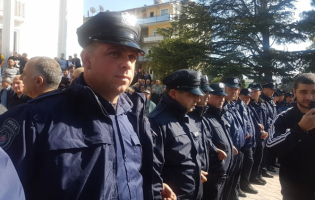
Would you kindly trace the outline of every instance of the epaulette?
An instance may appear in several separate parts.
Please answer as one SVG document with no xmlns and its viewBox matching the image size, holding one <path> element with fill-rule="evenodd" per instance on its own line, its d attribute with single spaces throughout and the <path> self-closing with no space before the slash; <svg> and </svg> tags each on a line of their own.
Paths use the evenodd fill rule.
<svg viewBox="0 0 315 200">
<path fill-rule="evenodd" d="M 44 99 L 49 97 L 58 95 L 63 94 L 67 92 L 68 92 L 69 88 L 70 87 L 68 87 L 61 89 L 57 89 L 43 94 L 35 98 L 28 101 L 27 102 L 27 103 L 31 103 Z"/>
<path fill-rule="evenodd" d="M 148 116 L 148 118 L 154 118 L 160 114 L 165 109 L 166 105 L 158 104 L 155 108 Z"/>
</svg>

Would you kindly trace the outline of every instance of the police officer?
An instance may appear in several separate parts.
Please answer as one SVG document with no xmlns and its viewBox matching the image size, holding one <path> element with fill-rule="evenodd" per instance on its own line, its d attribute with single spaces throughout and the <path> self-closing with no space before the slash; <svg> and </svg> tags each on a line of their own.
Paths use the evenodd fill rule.
<svg viewBox="0 0 315 200">
<path fill-rule="evenodd" d="M 273 100 L 273 95 L 276 89 L 276 85 L 273 81 L 264 85 L 263 86 L 263 91 L 260 97 L 264 100 L 265 100 L 267 111 L 267 127 L 265 127 L 265 129 L 268 133 L 272 133 L 273 129 L 272 125 L 273 121 L 277 116 L 277 112 L 276 105 Z M 272 158 L 268 155 L 268 151 L 265 147 L 264 154 L 262 164 L 263 167 L 262 172 L 262 176 L 270 178 L 273 178 L 273 176 L 266 172 L 269 171 L 276 172 L 276 170 L 270 165 L 274 165 L 274 158 Z"/>
<path fill-rule="evenodd" d="M 236 102 L 235 102 L 238 98 L 238 93 L 240 86 L 240 82 L 238 78 L 228 78 L 223 81 L 225 85 L 225 92 L 227 95 L 225 99 L 224 109 L 228 111 L 224 114 L 225 119 L 229 122 L 230 126 L 230 133 L 233 143 L 233 144 L 238 151 L 238 154 L 234 156 L 233 161 L 232 169 L 229 174 L 230 178 L 228 179 L 224 193 L 224 198 L 231 199 L 238 199 L 238 196 L 246 197 L 246 194 L 239 189 L 238 184 L 239 177 L 240 177 L 243 160 L 243 154 L 245 142 L 245 139 L 251 136 L 248 133 L 248 125 L 246 120 L 242 116 L 236 106 Z"/>
<path fill-rule="evenodd" d="M 284 90 L 282 89 L 278 89 L 280 90 L 277 90 L 279 94 L 278 101 L 276 102 L 278 114 L 279 112 L 280 114 L 282 106 L 284 105 L 285 97 L 286 94 Z"/>
<path fill-rule="evenodd" d="M 262 126 L 259 131 L 260 137 L 258 134 L 256 138 L 256 146 L 253 151 L 254 153 L 254 162 L 250 176 L 250 182 L 256 184 L 261 185 L 265 185 L 266 183 L 262 176 L 262 167 L 261 167 L 265 145 L 264 144 L 265 139 L 268 137 L 268 133 L 264 130 L 264 127 L 267 127 L 267 109 L 264 100 L 260 98 L 263 89 L 261 85 L 257 83 L 252 83 L 248 86 L 252 91 L 251 96 L 251 100 L 248 106 L 253 114 L 253 116 L 259 124 L 263 125 Z"/>
<path fill-rule="evenodd" d="M 208 180 L 204 184 L 204 194 L 203 199 L 212 200 L 219 200 L 223 198 L 223 192 L 228 175 L 231 169 L 233 155 L 238 153 L 236 149 L 233 145 L 229 132 L 229 128 L 230 124 L 224 119 L 223 115 L 226 111 L 222 109 L 224 103 L 226 94 L 224 90 L 225 90 L 225 85 L 222 83 L 214 83 L 209 86 L 214 90 L 210 92 L 210 96 L 208 102 L 208 109 L 204 116 L 207 127 L 209 127 L 210 132 L 206 132 L 207 134 L 207 146 L 209 150 L 208 158 L 209 160 Z"/>
<path fill-rule="evenodd" d="M 153 143 L 148 121 L 143 117 L 145 98 L 143 94 L 124 94 L 125 89 L 130 85 L 133 78 L 135 65 L 138 55 L 144 54 L 139 46 L 140 38 L 140 27 L 129 20 L 130 16 L 124 13 L 112 12 L 100 12 L 77 29 L 78 41 L 82 48 L 81 56 L 84 66 L 84 73 L 74 80 L 69 88 L 61 90 L 50 91 L 32 100 L 28 103 L 20 105 L 0 116 L 1 132 L 1 145 L 7 152 L 17 170 L 25 191 L 26 199 L 83 199 L 153 199 L 152 191 L 153 163 Z"/>
<path fill-rule="evenodd" d="M 204 152 L 201 155 L 201 170 L 206 173 L 208 170 L 209 163 L 208 162 L 208 150 L 205 145 L 206 145 L 205 139 L 206 137 L 209 133 L 205 133 L 210 130 L 205 127 L 204 120 L 204 115 L 208 108 L 207 105 L 210 94 L 209 92 L 214 91 L 209 86 L 208 78 L 207 75 L 202 75 L 201 78 L 200 84 L 200 88 L 205 94 L 206 95 L 200 97 L 200 102 L 198 102 L 193 111 L 188 113 L 188 117 L 189 116 L 194 120 L 197 127 L 199 131 L 202 135 L 202 138 L 200 146 L 200 152 Z"/>
<path fill-rule="evenodd" d="M 202 198 L 202 182 L 205 178 L 201 171 L 201 156 L 204 152 L 200 152 L 200 147 L 202 136 L 197 127 L 193 119 L 186 114 L 192 111 L 204 94 L 200 88 L 200 80 L 201 76 L 200 72 L 185 69 L 176 71 L 167 76 L 163 81 L 166 86 L 166 90 L 155 110 L 148 115 L 151 127 L 155 134 L 154 143 L 154 153 L 158 161 L 158 166 L 156 170 L 158 173 L 158 177 L 154 177 L 154 187 L 155 197 L 158 198 L 161 192 L 163 182 L 170 186 L 179 199 L 189 199 L 193 200 Z"/>
<path fill-rule="evenodd" d="M 240 181 L 240 186 L 243 192 L 244 191 L 250 193 L 257 194 L 258 192 L 257 190 L 253 188 L 249 181 L 250 176 L 253 164 L 254 164 L 254 160 L 253 155 L 254 154 L 253 150 L 256 146 L 256 136 L 260 137 L 260 130 L 262 125 L 259 124 L 256 120 L 253 113 L 248 106 L 249 102 L 250 104 L 252 90 L 249 88 L 242 88 L 239 94 L 239 98 L 245 103 L 248 115 L 249 129 L 250 127 L 249 131 L 250 137 L 246 139 L 245 143 L 243 164 Z"/>
<path fill-rule="evenodd" d="M 285 100 L 283 104 L 283 105 L 279 111 L 279 113 L 285 111 L 290 108 L 293 107 L 294 98 L 294 94 L 292 92 L 288 92 L 285 96 Z"/>
<path fill-rule="evenodd" d="M 294 104 L 292 108 L 280 114 L 274 123 L 275 132 L 269 138 L 266 146 L 270 151 L 271 155 L 280 158 L 280 175 L 281 192 L 283 196 L 283 200 L 296 200 L 300 199 L 307 200 L 315 200 L 315 159 L 314 155 L 315 149 L 315 114 L 314 116 L 315 109 L 310 109 L 310 101 L 315 100 L 315 75 L 312 73 L 305 73 L 297 77 L 294 84 L 294 90 L 293 90 L 297 100 L 297 104 Z"/>
</svg>

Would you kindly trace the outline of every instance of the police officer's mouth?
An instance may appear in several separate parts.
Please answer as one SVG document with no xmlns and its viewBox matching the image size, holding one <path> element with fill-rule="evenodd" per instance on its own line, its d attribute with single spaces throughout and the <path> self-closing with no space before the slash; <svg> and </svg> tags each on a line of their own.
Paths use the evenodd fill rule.
<svg viewBox="0 0 315 200">
<path fill-rule="evenodd" d="M 131 78 L 128 76 L 122 75 L 119 75 L 115 76 L 116 78 L 129 80 L 129 82 Z"/>
</svg>

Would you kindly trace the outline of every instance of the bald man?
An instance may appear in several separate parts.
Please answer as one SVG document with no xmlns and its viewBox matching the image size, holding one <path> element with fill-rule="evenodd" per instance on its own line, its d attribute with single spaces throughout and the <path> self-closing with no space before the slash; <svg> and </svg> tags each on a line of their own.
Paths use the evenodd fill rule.
<svg viewBox="0 0 315 200">
<path fill-rule="evenodd" d="M 20 77 L 24 84 L 24 88 L 23 93 L 31 98 L 35 98 L 43 94 L 57 89 L 61 80 L 61 70 L 58 62 L 54 60 L 47 57 L 34 57 L 28 61 L 24 69 L 23 73 Z"/>
<path fill-rule="evenodd" d="M 12 96 L 12 100 L 8 106 L 8 110 L 18 105 L 26 102 L 31 99 L 30 97 L 24 94 L 23 95 L 24 86 L 23 82 L 20 78 L 21 75 L 17 75 L 13 80 L 12 82 L 12 86 L 15 93 L 13 97 Z"/>
</svg>

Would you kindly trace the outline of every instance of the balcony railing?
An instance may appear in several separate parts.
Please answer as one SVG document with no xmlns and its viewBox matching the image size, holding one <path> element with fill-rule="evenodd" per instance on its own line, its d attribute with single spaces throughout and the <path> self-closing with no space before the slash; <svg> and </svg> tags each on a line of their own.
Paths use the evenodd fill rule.
<svg viewBox="0 0 315 200">
<path fill-rule="evenodd" d="M 15 16 L 19 17 L 23 17 L 24 19 L 25 15 L 25 4 L 22 3 L 18 1 L 15 1 Z M 0 12 L 3 12 L 4 8 L 4 0 L 0 0 Z"/>
<path fill-rule="evenodd" d="M 144 37 L 143 42 L 146 43 L 154 42 L 158 42 L 164 39 L 164 37 L 162 36 L 154 36 L 152 37 Z"/>
<path fill-rule="evenodd" d="M 137 21 L 139 25 L 141 25 L 153 23 L 168 21 L 172 21 L 174 17 L 173 15 L 168 14 L 166 15 L 162 15 L 153 17 L 138 19 Z"/>
</svg>

